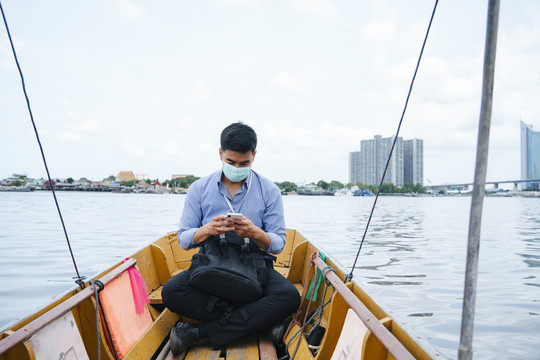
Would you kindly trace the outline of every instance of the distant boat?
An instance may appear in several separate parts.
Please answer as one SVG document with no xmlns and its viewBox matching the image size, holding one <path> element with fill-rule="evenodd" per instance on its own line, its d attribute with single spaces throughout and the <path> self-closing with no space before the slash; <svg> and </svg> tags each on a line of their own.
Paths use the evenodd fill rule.
<svg viewBox="0 0 540 360">
<path fill-rule="evenodd" d="M 360 190 L 360 189 L 355 190 L 354 189 L 353 196 L 374 196 L 374 194 L 369 190 L 365 188 Z"/>
</svg>

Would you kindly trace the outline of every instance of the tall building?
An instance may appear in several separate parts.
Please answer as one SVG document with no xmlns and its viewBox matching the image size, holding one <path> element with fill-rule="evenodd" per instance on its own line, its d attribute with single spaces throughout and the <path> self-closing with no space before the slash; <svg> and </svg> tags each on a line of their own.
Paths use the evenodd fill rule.
<svg viewBox="0 0 540 360">
<path fill-rule="evenodd" d="M 413 139 L 409 140 L 404 140 L 404 183 L 417 184 L 423 184 L 423 139 Z"/>
<path fill-rule="evenodd" d="M 349 155 L 349 182 L 352 183 L 361 182 L 360 178 L 361 160 L 361 152 L 357 151 L 355 152 L 350 152 Z"/>
<path fill-rule="evenodd" d="M 521 176 L 522 180 L 536 180 L 540 179 L 540 131 L 532 131 L 532 126 L 521 121 L 520 123 L 521 127 Z M 522 188 L 539 188 L 539 182 L 528 182 L 526 183 L 522 183 Z"/>
<path fill-rule="evenodd" d="M 360 144 L 360 151 L 349 153 L 349 182 L 360 182 L 367 185 L 379 185 L 387 163 L 389 154 L 395 137 L 382 138 L 382 135 L 375 135 L 374 139 L 362 140 Z M 398 136 L 392 156 L 389 163 L 384 182 L 393 184 L 399 187 L 403 186 L 407 182 L 423 184 L 423 141 L 419 139 L 405 140 Z M 410 149 L 408 153 L 406 149 Z"/>
</svg>

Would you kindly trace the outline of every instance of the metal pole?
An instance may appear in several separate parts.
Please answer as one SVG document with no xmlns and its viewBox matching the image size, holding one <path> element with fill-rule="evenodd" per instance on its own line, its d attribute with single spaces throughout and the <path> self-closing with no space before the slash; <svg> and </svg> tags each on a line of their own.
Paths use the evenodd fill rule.
<svg viewBox="0 0 540 360">
<path fill-rule="evenodd" d="M 482 211 L 487 168 L 489 137 L 491 119 L 497 35 L 500 0 L 490 0 L 488 7 L 487 29 L 484 61 L 481 109 L 479 124 L 475 174 L 471 205 L 468 239 L 467 260 L 465 279 L 461 334 L 458 356 L 459 360 L 471 360 L 473 354 L 472 345 L 475 304 L 479 249 Z"/>
</svg>

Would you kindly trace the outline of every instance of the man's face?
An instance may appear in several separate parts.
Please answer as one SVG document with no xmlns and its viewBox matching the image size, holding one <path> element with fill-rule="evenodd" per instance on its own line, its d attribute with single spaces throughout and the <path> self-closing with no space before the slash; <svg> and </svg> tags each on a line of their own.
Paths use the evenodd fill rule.
<svg viewBox="0 0 540 360">
<path fill-rule="evenodd" d="M 220 147 L 219 151 L 221 160 L 229 164 L 238 168 L 243 167 L 247 167 L 251 166 L 254 160 L 255 154 L 256 156 L 256 151 L 252 152 L 250 151 L 245 153 L 229 150 L 222 151 Z"/>
</svg>

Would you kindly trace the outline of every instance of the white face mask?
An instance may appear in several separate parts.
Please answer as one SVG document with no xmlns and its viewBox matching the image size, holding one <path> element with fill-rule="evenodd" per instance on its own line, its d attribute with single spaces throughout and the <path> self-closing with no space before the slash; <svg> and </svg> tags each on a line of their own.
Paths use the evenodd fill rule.
<svg viewBox="0 0 540 360">
<path fill-rule="evenodd" d="M 225 175 L 230 181 L 235 182 L 239 182 L 247 178 L 251 169 L 251 166 L 244 167 L 240 167 L 238 168 L 223 161 L 222 162 L 222 170 Z"/>
</svg>

